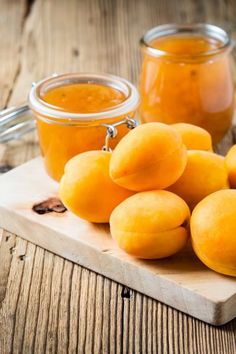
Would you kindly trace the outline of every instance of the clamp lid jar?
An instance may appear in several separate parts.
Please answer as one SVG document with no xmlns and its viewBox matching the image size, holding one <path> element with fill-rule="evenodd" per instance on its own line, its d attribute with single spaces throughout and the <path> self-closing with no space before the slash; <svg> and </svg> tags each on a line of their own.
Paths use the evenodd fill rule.
<svg viewBox="0 0 236 354">
<path fill-rule="evenodd" d="M 233 42 L 224 30 L 218 27 L 207 24 L 177 25 L 171 24 L 159 26 L 148 31 L 140 41 L 142 51 L 144 55 L 140 81 L 140 94 L 141 98 L 140 109 L 140 116 L 141 122 L 159 121 L 170 124 L 182 122 L 198 125 L 209 131 L 215 143 L 224 136 L 231 125 L 234 109 L 234 87 L 231 70 L 230 54 L 233 47 Z"/>
<path fill-rule="evenodd" d="M 35 117 L 41 150 L 43 155 L 47 172 L 54 179 L 59 181 L 64 171 L 64 167 L 67 161 L 74 156 L 82 152 L 90 150 L 97 150 L 103 147 L 107 132 L 108 126 L 115 124 L 117 128 L 117 134 L 111 142 L 112 149 L 124 135 L 129 131 L 130 125 L 130 120 L 134 117 L 139 101 L 139 96 L 136 88 L 127 80 L 108 74 L 87 74 L 71 73 L 73 74 L 54 75 L 39 82 L 32 87 L 29 96 L 29 105 Z"/>
</svg>

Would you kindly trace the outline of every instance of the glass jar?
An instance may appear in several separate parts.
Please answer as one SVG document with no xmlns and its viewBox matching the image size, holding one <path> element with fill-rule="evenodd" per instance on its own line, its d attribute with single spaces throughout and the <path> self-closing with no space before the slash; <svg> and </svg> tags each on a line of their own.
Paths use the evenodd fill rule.
<svg viewBox="0 0 236 354">
<path fill-rule="evenodd" d="M 231 125 L 234 109 L 234 88 L 231 71 L 230 56 L 233 45 L 232 41 L 221 28 L 206 24 L 197 24 L 193 25 L 162 25 L 148 31 L 140 41 L 144 56 L 140 80 L 140 116 L 141 122 L 159 121 L 170 124 L 181 122 L 194 124 L 204 128 L 211 134 L 214 142 L 218 142 L 226 133 Z"/>
<path fill-rule="evenodd" d="M 45 79 L 32 86 L 29 96 L 29 105 L 36 120 L 38 134 L 41 151 L 44 158 L 46 169 L 49 175 L 54 179 L 59 181 L 64 171 L 64 166 L 69 159 L 78 154 L 85 151 L 103 149 L 108 127 L 113 124 L 117 125 L 117 135 L 109 142 L 112 149 L 124 135 L 129 131 L 130 125 L 130 120 L 135 114 L 139 101 L 139 95 L 136 88 L 129 82 L 121 78 L 107 74 L 73 74 L 56 75 Z M 76 100 L 76 95 L 80 95 L 80 104 Z M 80 112 L 78 107 L 83 107 L 82 112 Z M 88 106 L 90 111 L 86 114 Z"/>
</svg>

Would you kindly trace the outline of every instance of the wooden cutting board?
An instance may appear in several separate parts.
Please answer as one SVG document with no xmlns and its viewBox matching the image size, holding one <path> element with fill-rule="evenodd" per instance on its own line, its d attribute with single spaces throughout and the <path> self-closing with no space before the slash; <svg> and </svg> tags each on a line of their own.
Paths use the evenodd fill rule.
<svg viewBox="0 0 236 354">
<path fill-rule="evenodd" d="M 205 267 L 196 257 L 193 253 L 190 245 L 182 252 L 168 259 L 152 261 L 137 260 L 127 255 L 119 249 L 111 238 L 108 225 L 102 224 L 92 224 L 76 217 L 69 212 L 59 213 L 54 212 L 40 215 L 32 211 L 32 206 L 57 195 L 58 184 L 48 177 L 43 168 L 43 162 L 41 158 L 36 158 L 0 177 L 0 226 L 5 229 L 18 235 L 50 251 L 125 285 L 186 313 L 211 324 L 218 325 L 225 323 L 236 317 L 236 279 L 218 274 Z"/>
</svg>

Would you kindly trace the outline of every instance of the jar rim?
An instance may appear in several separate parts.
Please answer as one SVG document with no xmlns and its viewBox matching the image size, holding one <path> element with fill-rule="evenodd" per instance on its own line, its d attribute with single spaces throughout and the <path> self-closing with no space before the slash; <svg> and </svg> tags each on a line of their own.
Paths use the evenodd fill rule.
<svg viewBox="0 0 236 354">
<path fill-rule="evenodd" d="M 148 30 L 143 36 L 140 40 L 140 44 L 142 49 L 147 53 L 151 55 L 156 57 L 160 57 L 167 56 L 171 58 L 182 59 L 186 58 L 187 59 L 204 58 L 214 56 L 223 52 L 227 50 L 231 50 L 234 46 L 234 42 L 229 36 L 226 31 L 219 27 L 214 25 L 201 23 L 197 23 L 193 24 L 188 24 L 184 25 L 176 24 L 166 24 L 157 26 Z M 203 52 L 195 54 L 184 54 L 174 53 L 156 48 L 151 46 L 150 42 L 157 38 L 172 35 L 182 33 L 199 34 L 220 40 L 222 45 L 215 49 L 210 50 Z"/>
<path fill-rule="evenodd" d="M 139 94 L 135 86 L 125 79 L 114 75 L 102 73 L 65 73 L 63 74 L 54 74 L 41 80 L 38 82 L 33 84 L 28 97 L 29 107 L 34 111 L 44 116 L 59 120 L 64 119 L 74 121 L 102 120 L 104 119 L 116 117 L 124 115 L 136 109 L 139 103 Z M 55 87 L 65 85 L 71 83 L 91 83 L 107 85 L 119 90 L 124 93 L 126 97 L 124 101 L 114 106 L 99 112 L 83 113 L 68 112 L 52 105 L 48 103 L 41 98 L 41 91 Z"/>
</svg>

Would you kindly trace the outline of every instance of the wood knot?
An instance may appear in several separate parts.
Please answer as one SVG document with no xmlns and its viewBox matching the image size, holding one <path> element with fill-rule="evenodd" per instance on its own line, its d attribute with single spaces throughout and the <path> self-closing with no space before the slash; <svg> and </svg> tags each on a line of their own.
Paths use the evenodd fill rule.
<svg viewBox="0 0 236 354">
<path fill-rule="evenodd" d="M 10 254 L 14 254 L 16 251 L 16 247 L 11 247 L 9 250 Z"/>
<path fill-rule="evenodd" d="M 59 199 L 60 198 L 53 197 L 34 205 L 32 208 L 32 210 L 38 214 L 42 215 L 48 213 L 52 212 L 59 213 L 64 213 L 67 209 Z"/>
<path fill-rule="evenodd" d="M 132 290 L 126 287 L 123 287 L 122 291 L 121 292 L 121 296 L 122 298 L 126 298 L 128 299 L 132 298 Z"/>
<path fill-rule="evenodd" d="M 21 261 L 25 261 L 28 257 L 24 254 L 25 255 L 20 255 L 19 258 Z"/>
</svg>

